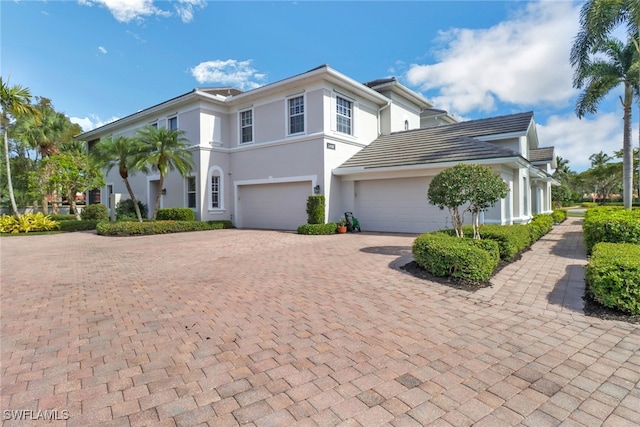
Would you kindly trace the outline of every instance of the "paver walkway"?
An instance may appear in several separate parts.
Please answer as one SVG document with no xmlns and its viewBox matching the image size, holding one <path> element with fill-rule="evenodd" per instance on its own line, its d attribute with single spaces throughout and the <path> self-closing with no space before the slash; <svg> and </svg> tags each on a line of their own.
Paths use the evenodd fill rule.
<svg viewBox="0 0 640 427">
<path fill-rule="evenodd" d="M 532 425 L 637 425 L 640 415 L 640 326 L 587 317 L 582 313 L 583 267 L 586 262 L 579 219 L 570 219 L 533 246 L 518 262 L 505 268 L 493 280 L 493 286 L 471 293 L 415 278 L 390 267 L 409 252 L 414 236 L 365 233 L 339 236 L 306 236 L 271 231 L 227 230 L 129 238 L 107 238 L 85 233 L 1 238 L 1 248 L 1 401 L 3 425 L 44 425 L 45 421 L 31 418 L 58 416 L 50 425 L 183 426 L 289 426 Z"/>
</svg>

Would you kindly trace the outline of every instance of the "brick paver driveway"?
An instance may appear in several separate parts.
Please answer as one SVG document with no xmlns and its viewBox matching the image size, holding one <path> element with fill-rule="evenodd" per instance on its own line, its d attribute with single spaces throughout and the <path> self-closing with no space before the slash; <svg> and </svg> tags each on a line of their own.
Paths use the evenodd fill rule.
<svg viewBox="0 0 640 427">
<path fill-rule="evenodd" d="M 408 253 L 414 236 L 363 234 L 335 236 L 306 236 L 271 231 L 229 230 L 128 238 L 106 238 L 87 233 L 1 238 L 1 341 L 3 425 L 43 425 L 46 417 L 69 418 L 53 425 L 189 425 L 323 426 L 428 425 L 633 425 L 640 420 L 640 326 L 585 317 L 582 312 L 582 266 L 586 263 L 578 219 L 557 227 L 519 261 L 502 270 L 494 279 L 492 287 L 471 293 L 416 279 L 390 267 Z"/>
</svg>

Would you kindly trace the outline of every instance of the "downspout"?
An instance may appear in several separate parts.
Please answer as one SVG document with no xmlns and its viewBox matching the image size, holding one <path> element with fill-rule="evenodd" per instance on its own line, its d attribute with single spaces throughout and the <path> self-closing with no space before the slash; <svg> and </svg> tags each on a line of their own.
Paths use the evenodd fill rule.
<svg viewBox="0 0 640 427">
<path fill-rule="evenodd" d="M 391 103 L 391 101 L 389 98 L 386 105 L 378 109 L 377 115 L 378 131 L 378 136 L 382 135 L 381 134 L 381 114 L 382 110 L 386 109 L 386 108 L 390 107 Z"/>
</svg>

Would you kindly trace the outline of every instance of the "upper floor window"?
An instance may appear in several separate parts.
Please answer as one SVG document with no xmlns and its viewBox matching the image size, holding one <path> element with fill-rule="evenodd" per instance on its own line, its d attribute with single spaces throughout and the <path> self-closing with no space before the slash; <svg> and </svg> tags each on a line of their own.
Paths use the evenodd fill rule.
<svg viewBox="0 0 640 427">
<path fill-rule="evenodd" d="M 345 133 L 350 135 L 352 132 L 352 102 L 341 97 L 337 97 L 336 100 L 337 126 L 337 131 L 340 132 Z"/>
<path fill-rule="evenodd" d="M 168 120 L 168 129 L 173 130 L 177 130 L 178 128 L 178 123 L 177 116 L 173 116 L 175 117 L 170 117 Z"/>
<path fill-rule="evenodd" d="M 157 129 L 158 127 L 158 123 L 156 122 L 152 123 L 149 125 L 153 128 Z"/>
<path fill-rule="evenodd" d="M 289 118 L 289 134 L 304 133 L 304 96 L 297 96 L 299 97 L 292 98 L 288 100 Z"/>
<path fill-rule="evenodd" d="M 253 141 L 253 127 L 252 110 L 248 110 L 240 112 L 241 141 L 241 143 L 249 143 Z"/>
<path fill-rule="evenodd" d="M 196 208 L 196 181 L 195 177 L 191 176 L 186 178 L 187 190 L 187 207 L 192 208 Z"/>
<path fill-rule="evenodd" d="M 409 130 L 409 121 L 407 120 L 405 120 L 404 125 L 404 130 Z"/>
</svg>

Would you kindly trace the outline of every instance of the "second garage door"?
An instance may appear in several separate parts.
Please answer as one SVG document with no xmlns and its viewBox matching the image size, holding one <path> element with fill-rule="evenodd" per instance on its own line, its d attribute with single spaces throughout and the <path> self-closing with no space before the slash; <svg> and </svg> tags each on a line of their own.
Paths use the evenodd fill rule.
<svg viewBox="0 0 640 427">
<path fill-rule="evenodd" d="M 446 228 L 448 219 L 448 211 L 442 211 L 428 202 L 427 191 L 431 178 L 398 178 L 394 179 L 357 181 L 355 187 L 356 195 L 355 200 L 356 212 L 353 212 L 360 222 L 363 231 L 403 232 L 418 233 Z"/>
<path fill-rule="evenodd" d="M 246 185 L 238 186 L 238 204 L 239 226 L 245 228 L 275 229 L 286 230 L 295 230 L 298 226 L 307 222 L 306 205 L 308 196 L 312 193 L 311 181 L 301 181 L 288 183 Z"/>
</svg>

